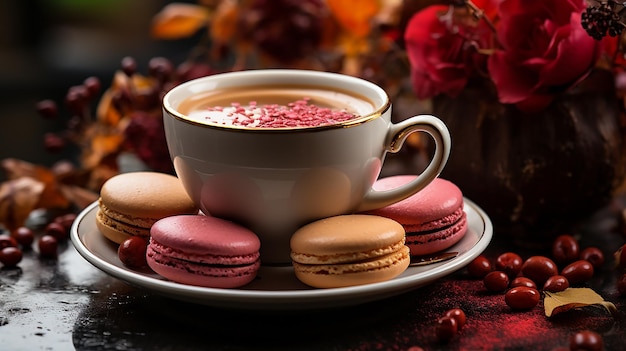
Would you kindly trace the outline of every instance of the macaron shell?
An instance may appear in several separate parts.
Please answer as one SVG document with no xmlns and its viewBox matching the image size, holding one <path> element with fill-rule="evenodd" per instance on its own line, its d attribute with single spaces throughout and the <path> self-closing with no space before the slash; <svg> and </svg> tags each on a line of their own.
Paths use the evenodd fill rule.
<svg viewBox="0 0 626 351">
<path fill-rule="evenodd" d="M 453 214 L 458 210 L 463 208 L 463 196 L 461 190 L 453 183 L 447 180 L 440 178 L 436 178 L 432 182 L 419 192 L 401 201 L 376 210 L 370 211 L 367 213 L 379 215 L 394 219 L 404 225 L 421 224 L 439 220 Z M 374 183 L 373 188 L 380 191 L 389 190 L 405 184 L 415 179 L 418 176 L 410 175 L 399 175 L 379 179 Z"/>
<path fill-rule="evenodd" d="M 413 256 L 427 255 L 448 249 L 462 239 L 468 230 L 467 223 L 466 214 L 464 213 L 461 219 L 454 224 L 436 232 L 430 233 L 411 233 L 407 232 L 406 237 L 406 244 L 410 249 Z"/>
<path fill-rule="evenodd" d="M 132 172 L 119 174 L 107 180 L 103 185 L 100 192 L 100 200 L 107 212 L 107 215 L 119 221 L 142 227 L 148 228 L 157 220 L 164 217 L 180 214 L 193 214 L 198 212 L 198 208 L 187 194 L 180 180 L 172 175 L 156 172 Z"/>
<path fill-rule="evenodd" d="M 231 257 L 244 256 L 258 253 L 260 246 L 260 240 L 251 230 L 232 222 L 215 217 L 200 215 L 178 215 L 164 218 L 156 222 L 151 229 L 151 237 L 160 244 L 187 254 L 221 256 Z"/>
<path fill-rule="evenodd" d="M 292 235 L 290 242 L 293 260 L 298 262 L 310 264 L 323 263 L 337 263 L 358 261 L 387 254 L 398 250 L 404 243 L 404 237 L 405 233 L 403 227 L 397 222 L 388 218 L 377 216 L 359 214 L 357 215 L 340 215 L 319 220 L 303 226 Z"/>
<path fill-rule="evenodd" d="M 368 284 L 386 281 L 395 278 L 407 269 L 410 263 L 409 247 L 403 246 L 400 250 L 371 260 L 360 262 L 341 264 L 311 265 L 306 265 L 295 262 L 293 264 L 295 273 L 297 278 L 304 283 L 310 286 L 318 288 L 334 288 Z"/>
<path fill-rule="evenodd" d="M 158 274 L 172 281 L 184 284 L 197 286 L 217 288 L 235 288 L 240 287 L 249 283 L 255 278 L 260 267 L 260 261 L 258 260 L 251 264 L 242 266 L 213 266 L 177 259 L 156 253 L 150 245 L 145 256 L 149 267 Z"/>
</svg>

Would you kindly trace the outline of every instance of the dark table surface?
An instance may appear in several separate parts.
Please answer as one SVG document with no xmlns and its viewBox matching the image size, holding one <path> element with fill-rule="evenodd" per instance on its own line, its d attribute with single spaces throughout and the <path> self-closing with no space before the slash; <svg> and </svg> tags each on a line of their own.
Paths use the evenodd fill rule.
<svg viewBox="0 0 626 351">
<path fill-rule="evenodd" d="M 35 251 L 27 251 L 18 268 L 1 268 L 0 273 L 0 350 L 241 350 L 254 349 L 277 350 L 407 350 L 418 345 L 425 350 L 550 350 L 568 346 L 570 336 L 578 330 L 588 329 L 601 333 L 607 350 L 623 350 L 626 339 L 626 297 L 620 297 L 616 289 L 617 271 L 613 266 L 612 253 L 626 241 L 617 224 L 621 205 L 614 204 L 586 223 L 579 230 L 581 246 L 596 246 L 603 250 L 607 258 L 604 265 L 585 286 L 592 288 L 618 308 L 617 316 L 612 316 L 601 308 L 588 307 L 567 312 L 548 318 L 544 315 L 543 302 L 529 311 L 514 312 L 505 303 L 503 293 L 488 293 L 480 280 L 472 279 L 464 268 L 431 284 L 391 298 L 349 307 L 301 311 L 258 311 L 223 309 L 174 300 L 128 284 L 102 272 L 83 259 L 69 241 L 62 244 L 58 259 L 41 259 Z M 438 342 L 435 332 L 435 321 L 447 310 L 455 307 L 463 309 L 467 315 L 467 325 L 448 343 Z M 525 258 L 537 254 L 549 255 L 545 248 L 520 246 L 496 227 L 493 239 L 484 254 L 491 259 L 506 251 L 515 251 Z"/>
</svg>

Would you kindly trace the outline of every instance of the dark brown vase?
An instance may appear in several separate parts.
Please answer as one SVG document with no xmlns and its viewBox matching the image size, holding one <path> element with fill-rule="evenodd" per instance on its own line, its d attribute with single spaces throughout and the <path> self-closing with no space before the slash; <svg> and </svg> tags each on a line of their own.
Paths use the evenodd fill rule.
<svg viewBox="0 0 626 351">
<path fill-rule="evenodd" d="M 455 98 L 441 96 L 433 99 L 433 114 L 441 118 L 448 126 L 453 142 L 451 155 L 442 177 L 454 181 L 468 197 L 484 209 L 493 221 L 496 232 L 511 231 L 522 237 L 546 238 L 573 229 L 580 220 L 591 215 L 610 200 L 615 190 L 623 181 L 626 162 L 624 131 L 619 103 L 614 90 L 613 78 L 608 72 L 598 71 L 591 75 L 573 91 L 559 97 L 548 108 L 537 113 L 524 113 L 514 106 L 500 104 L 494 94 L 488 93 L 486 89 L 467 89 Z"/>
</svg>

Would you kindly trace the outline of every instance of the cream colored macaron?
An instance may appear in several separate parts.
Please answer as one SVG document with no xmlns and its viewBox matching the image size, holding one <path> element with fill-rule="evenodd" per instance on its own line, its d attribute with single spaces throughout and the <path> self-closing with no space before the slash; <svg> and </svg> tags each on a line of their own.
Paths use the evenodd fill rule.
<svg viewBox="0 0 626 351">
<path fill-rule="evenodd" d="M 409 248 L 405 244 L 405 232 L 401 224 L 391 219 L 379 216 L 357 214 L 359 215 L 344 215 L 326 218 L 311 223 L 299 229 L 291 238 L 291 256 L 296 277 L 304 283 L 312 287 L 323 288 L 343 287 L 373 283 L 391 279 L 399 275 L 406 270 L 410 262 Z"/>
<path fill-rule="evenodd" d="M 99 202 L 99 208 L 96 218 L 96 226 L 104 236 L 117 243 L 121 243 L 132 235 L 149 236 L 151 226 L 161 218 L 181 214 L 198 214 L 198 209 L 188 195 L 179 179 L 172 175 L 156 172 L 131 172 L 117 175 L 106 181 L 101 188 Z"/>
</svg>

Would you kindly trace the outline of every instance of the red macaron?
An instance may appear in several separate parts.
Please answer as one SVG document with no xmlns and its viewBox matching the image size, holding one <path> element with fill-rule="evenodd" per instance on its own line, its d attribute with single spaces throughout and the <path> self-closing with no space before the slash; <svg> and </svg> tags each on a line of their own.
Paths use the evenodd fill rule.
<svg viewBox="0 0 626 351">
<path fill-rule="evenodd" d="M 178 215 L 164 218 L 158 221 L 151 227 L 151 236 L 146 255 L 147 263 L 152 270 L 164 277 L 172 281 L 190 285 L 219 288 L 233 288 L 242 286 L 250 282 L 255 278 L 260 266 L 260 240 L 253 232 L 242 226 L 226 220 L 202 215 Z"/>
<path fill-rule="evenodd" d="M 367 212 L 396 220 L 404 227 L 406 234 L 406 244 L 410 249 L 412 256 L 427 255 L 444 250 L 452 246 L 462 239 L 468 228 L 462 192 L 456 185 L 445 179 L 437 178 L 419 192 L 401 201 L 376 210 Z M 416 177 L 412 175 L 397 175 L 377 180 L 373 187 L 380 191 L 389 190 L 408 183 Z"/>
</svg>

